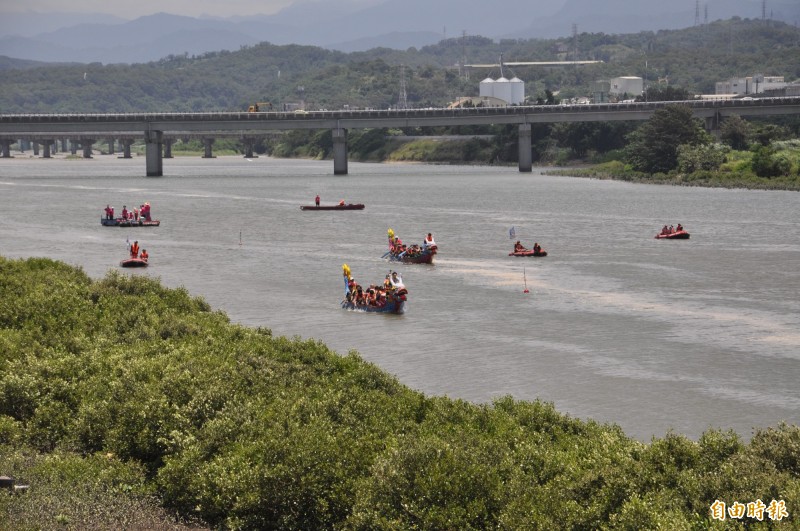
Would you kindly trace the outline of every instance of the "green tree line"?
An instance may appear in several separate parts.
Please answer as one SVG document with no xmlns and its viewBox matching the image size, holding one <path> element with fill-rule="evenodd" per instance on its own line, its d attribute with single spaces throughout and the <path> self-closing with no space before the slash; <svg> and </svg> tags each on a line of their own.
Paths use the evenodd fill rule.
<svg viewBox="0 0 800 531">
<path fill-rule="evenodd" d="M 0 473 L 30 486 L 26 495 L 0 494 L 0 529 L 214 528 L 219 529 L 645 529 L 769 529 L 795 525 L 800 507 L 800 428 L 786 425 L 756 431 L 748 443 L 731 431 L 708 430 L 696 442 L 673 432 L 644 444 L 627 437 L 618 426 L 575 419 L 556 411 L 550 403 L 517 401 L 507 396 L 486 405 L 424 395 L 408 388 L 352 351 L 342 356 L 317 341 L 274 337 L 269 329 L 241 327 L 184 289 L 166 289 L 156 280 L 112 272 L 94 281 L 79 269 L 46 259 L 11 260 L 0 257 Z M 711 508 L 758 502 L 770 509 L 758 518 L 715 520 Z"/>
</svg>

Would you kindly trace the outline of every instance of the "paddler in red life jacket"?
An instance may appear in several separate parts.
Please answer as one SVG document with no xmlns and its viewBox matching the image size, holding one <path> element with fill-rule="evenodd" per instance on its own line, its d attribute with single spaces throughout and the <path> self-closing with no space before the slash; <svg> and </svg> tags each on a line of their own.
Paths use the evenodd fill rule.
<svg viewBox="0 0 800 531">
<path fill-rule="evenodd" d="M 519 240 L 515 243 L 514 248 L 514 252 L 518 252 L 526 250 Z"/>
<path fill-rule="evenodd" d="M 541 253 L 541 246 L 537 243 L 535 243 L 533 247 L 534 254 L 538 254 Z"/>
<path fill-rule="evenodd" d="M 132 258 L 137 258 L 139 253 L 139 248 L 138 241 L 136 241 L 131 245 L 130 252 Z"/>
<path fill-rule="evenodd" d="M 679 232 L 683 231 L 684 230 L 681 224 L 679 222 L 676 228 L 676 231 Z"/>
<path fill-rule="evenodd" d="M 345 206 L 345 202 L 343 199 L 341 201 L 340 199 L 339 206 Z"/>
<path fill-rule="evenodd" d="M 113 219 L 113 211 L 110 206 L 110 205 L 107 204 L 107 206 L 105 209 L 106 219 L 109 220 Z"/>
<path fill-rule="evenodd" d="M 142 249 L 141 255 L 140 256 L 143 261 L 147 262 L 149 257 L 149 255 L 146 250 L 147 249 Z"/>
<path fill-rule="evenodd" d="M 128 218 L 128 211 L 126 206 L 124 204 L 122 211 L 121 216 L 122 214 L 122 219 L 127 220 Z"/>
</svg>

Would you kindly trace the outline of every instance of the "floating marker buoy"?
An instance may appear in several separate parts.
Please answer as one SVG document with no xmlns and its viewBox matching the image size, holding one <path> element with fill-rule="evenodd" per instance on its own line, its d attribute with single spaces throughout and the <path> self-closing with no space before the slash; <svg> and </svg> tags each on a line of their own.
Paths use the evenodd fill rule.
<svg viewBox="0 0 800 531">
<path fill-rule="evenodd" d="M 523 268 L 524 290 L 523 293 L 528 294 L 529 292 L 527 285 L 526 277 L 525 268 Z"/>
</svg>

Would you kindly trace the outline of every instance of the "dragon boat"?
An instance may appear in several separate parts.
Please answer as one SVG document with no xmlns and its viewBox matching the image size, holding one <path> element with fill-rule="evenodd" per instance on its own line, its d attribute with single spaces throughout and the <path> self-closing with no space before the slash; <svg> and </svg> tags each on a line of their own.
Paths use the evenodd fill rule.
<svg viewBox="0 0 800 531">
<path fill-rule="evenodd" d="M 418 245 L 404 245 L 400 239 L 396 238 L 393 230 L 388 228 L 389 250 L 382 256 L 390 261 L 412 264 L 432 264 L 434 256 L 438 253 L 438 246 L 431 240 L 429 244 L 426 239 L 422 246 Z"/>
<path fill-rule="evenodd" d="M 343 264 L 343 271 L 345 296 L 341 303 L 343 309 L 373 313 L 381 313 L 404 314 L 408 291 L 402 284 L 393 285 L 389 281 L 387 287 L 372 285 L 366 291 L 354 281 L 351 275 L 349 265 Z"/>
</svg>

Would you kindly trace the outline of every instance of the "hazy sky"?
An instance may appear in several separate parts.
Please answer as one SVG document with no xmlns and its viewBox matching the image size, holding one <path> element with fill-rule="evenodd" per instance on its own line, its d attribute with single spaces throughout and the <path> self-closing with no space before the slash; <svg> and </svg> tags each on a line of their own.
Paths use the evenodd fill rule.
<svg viewBox="0 0 800 531">
<path fill-rule="evenodd" d="M 20 2 L 1 0 L 0 5 L 0 12 L 20 12 L 31 11 L 43 13 L 51 12 L 98 13 L 110 14 L 129 19 L 160 12 L 197 17 L 203 15 L 226 17 L 249 13 L 256 14 L 273 14 L 297 0 L 180 0 L 145 0 L 123 1 L 95 0 L 30 0 L 26 2 Z"/>
</svg>

